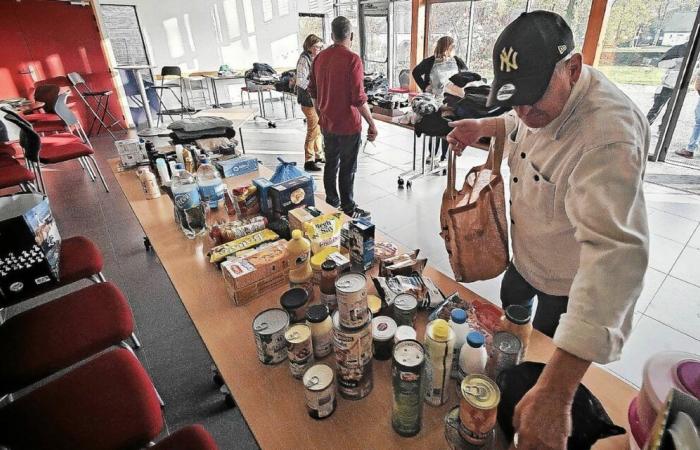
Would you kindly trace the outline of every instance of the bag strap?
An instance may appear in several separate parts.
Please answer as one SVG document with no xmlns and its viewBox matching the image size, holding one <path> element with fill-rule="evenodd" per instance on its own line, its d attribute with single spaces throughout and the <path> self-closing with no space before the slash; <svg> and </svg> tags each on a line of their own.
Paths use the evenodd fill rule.
<svg viewBox="0 0 700 450">
<path fill-rule="evenodd" d="M 489 155 L 486 162 L 486 167 L 490 167 L 493 175 L 500 174 L 500 169 L 503 158 L 505 141 L 505 120 L 499 119 L 497 122 L 495 139 L 492 140 L 489 152 Z"/>
<path fill-rule="evenodd" d="M 448 157 L 447 180 L 447 186 L 448 194 L 453 200 L 456 196 L 457 191 L 455 187 L 456 175 L 456 166 L 457 158 L 456 154 L 453 150 L 451 143 L 448 147 Z"/>
</svg>

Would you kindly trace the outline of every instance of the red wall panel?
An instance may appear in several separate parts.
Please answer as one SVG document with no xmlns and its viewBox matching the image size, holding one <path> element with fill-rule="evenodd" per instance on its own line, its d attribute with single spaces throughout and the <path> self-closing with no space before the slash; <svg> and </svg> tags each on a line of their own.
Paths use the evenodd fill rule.
<svg viewBox="0 0 700 450">
<path fill-rule="evenodd" d="M 54 0 L 0 0 L 0 29 L 2 33 L 2 44 L 0 48 L 0 98 L 21 96 L 31 98 L 36 84 L 48 79 L 58 85 L 69 86 L 65 74 L 79 71 L 93 90 L 115 90 L 105 56 L 101 46 L 101 39 L 92 8 L 88 6 L 80 6 Z M 74 110 L 79 116 L 84 125 L 88 125 L 92 117 L 76 96 Z M 115 92 L 110 99 L 110 111 L 118 118 L 124 117 Z M 28 72 L 30 65 L 34 70 L 34 81 Z"/>
</svg>

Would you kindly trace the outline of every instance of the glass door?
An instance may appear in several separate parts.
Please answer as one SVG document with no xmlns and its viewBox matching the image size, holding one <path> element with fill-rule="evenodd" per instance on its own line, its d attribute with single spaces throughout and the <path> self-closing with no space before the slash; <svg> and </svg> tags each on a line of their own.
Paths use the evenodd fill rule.
<svg viewBox="0 0 700 450">
<path fill-rule="evenodd" d="M 380 73 L 390 79 L 389 68 L 389 54 L 390 38 L 389 4 L 389 0 L 364 0 L 360 2 L 360 28 L 361 38 L 360 42 L 361 54 L 364 64 L 365 72 L 370 73 Z"/>
</svg>

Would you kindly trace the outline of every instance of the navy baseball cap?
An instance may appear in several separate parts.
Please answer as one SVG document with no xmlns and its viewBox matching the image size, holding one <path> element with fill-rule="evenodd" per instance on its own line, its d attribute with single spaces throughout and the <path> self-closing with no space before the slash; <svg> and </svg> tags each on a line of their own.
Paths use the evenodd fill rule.
<svg viewBox="0 0 700 450">
<path fill-rule="evenodd" d="M 522 14 L 505 28 L 498 38 L 493 49 L 492 60 L 495 74 L 487 104 L 487 106 L 504 106 L 531 105 L 535 103 L 544 95 L 557 63 L 573 52 L 574 44 L 572 31 L 564 19 L 556 13 L 545 11 L 534 11 Z"/>
</svg>

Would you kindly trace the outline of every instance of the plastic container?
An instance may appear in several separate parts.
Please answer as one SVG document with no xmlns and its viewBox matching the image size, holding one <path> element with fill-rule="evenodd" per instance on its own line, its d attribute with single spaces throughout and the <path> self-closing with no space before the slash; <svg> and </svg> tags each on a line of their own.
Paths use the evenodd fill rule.
<svg viewBox="0 0 700 450">
<path fill-rule="evenodd" d="M 309 307 L 305 315 L 306 321 L 306 325 L 311 329 L 313 345 L 314 356 L 320 359 L 330 354 L 332 350 L 332 332 L 333 324 L 328 309 L 325 305 L 314 305 Z"/>
<path fill-rule="evenodd" d="M 448 323 L 450 327 L 455 333 L 455 338 L 453 362 L 452 368 L 451 377 L 455 379 L 459 379 L 459 359 L 461 348 L 466 342 L 466 338 L 470 331 L 469 325 L 467 321 L 468 316 L 466 311 L 460 308 L 456 308 L 452 310 L 450 319 Z"/>
<path fill-rule="evenodd" d="M 290 269 L 289 276 L 290 286 L 294 287 L 298 285 L 305 285 L 311 282 L 312 276 L 312 269 L 310 263 L 310 242 L 305 238 L 300 230 L 294 230 L 292 233 L 292 238 L 287 245 L 288 260 Z"/>
<path fill-rule="evenodd" d="M 438 406 L 445 404 L 449 398 L 449 391 L 447 388 L 451 373 L 455 334 L 449 326 L 447 321 L 441 319 L 437 319 L 427 324 L 424 342 L 426 354 L 426 379 L 425 400 L 429 405 Z"/>
<path fill-rule="evenodd" d="M 185 167 L 181 164 L 177 164 L 176 168 L 179 172 L 173 176 L 171 186 L 175 207 L 177 220 L 183 232 L 188 239 L 193 239 L 197 236 L 202 235 L 206 232 L 205 214 L 204 209 L 201 203 L 199 192 L 194 176 L 183 168 Z"/>
<path fill-rule="evenodd" d="M 209 159 L 204 156 L 196 173 L 197 181 L 201 198 L 211 209 L 217 209 L 224 198 L 224 193 L 225 187 L 219 174 L 215 167 L 211 165 Z"/>
<path fill-rule="evenodd" d="M 485 346 L 485 339 L 483 334 L 477 331 L 471 331 L 467 336 L 465 342 L 461 349 L 459 357 L 459 365 L 458 380 L 461 380 L 468 375 L 477 374 L 486 374 L 486 364 L 488 359 L 488 355 Z"/>
</svg>

